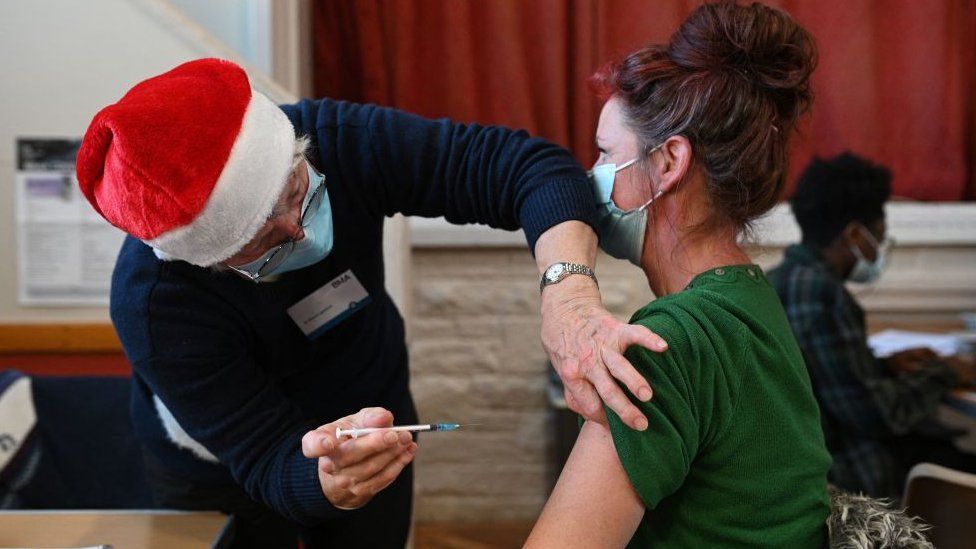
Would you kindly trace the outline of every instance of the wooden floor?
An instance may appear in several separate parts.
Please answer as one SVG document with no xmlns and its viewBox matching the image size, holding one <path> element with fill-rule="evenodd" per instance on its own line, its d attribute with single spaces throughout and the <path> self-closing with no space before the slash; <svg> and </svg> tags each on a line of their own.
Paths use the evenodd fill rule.
<svg viewBox="0 0 976 549">
<path fill-rule="evenodd" d="M 521 547 L 532 528 L 534 522 L 495 522 L 491 523 L 416 523 L 414 534 L 414 549 L 516 549 Z"/>
</svg>

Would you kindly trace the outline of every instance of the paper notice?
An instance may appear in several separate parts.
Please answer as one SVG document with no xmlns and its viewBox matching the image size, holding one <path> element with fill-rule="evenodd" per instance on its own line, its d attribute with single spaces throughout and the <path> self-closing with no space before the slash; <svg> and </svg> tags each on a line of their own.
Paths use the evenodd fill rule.
<svg viewBox="0 0 976 549">
<path fill-rule="evenodd" d="M 75 172 L 75 158 L 81 140 L 61 139 L 17 139 L 16 203 L 18 282 L 19 302 L 23 305 L 69 306 L 104 305 L 108 303 L 111 275 L 117 254 L 125 234 L 107 223 L 94 211 L 78 188 Z"/>
</svg>

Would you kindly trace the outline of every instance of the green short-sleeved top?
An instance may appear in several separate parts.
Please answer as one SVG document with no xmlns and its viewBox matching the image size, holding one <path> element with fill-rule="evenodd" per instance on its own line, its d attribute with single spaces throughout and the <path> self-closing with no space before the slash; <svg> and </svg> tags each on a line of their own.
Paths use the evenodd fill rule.
<svg viewBox="0 0 976 549">
<path fill-rule="evenodd" d="M 628 359 L 651 382 L 655 397 L 648 403 L 635 402 L 649 418 L 649 428 L 642 432 L 630 429 L 611 410 L 607 411 L 615 447 L 631 482 L 648 509 L 629 547 L 822 547 L 826 540 L 825 522 L 829 509 L 826 479 L 831 460 L 825 446 L 816 403 L 804 362 L 778 297 L 758 266 L 747 265 L 718 268 L 698 275 L 684 291 L 658 299 L 636 312 L 630 322 L 647 326 L 668 341 L 670 350 L 659 354 L 634 346 L 625 353 Z"/>
</svg>

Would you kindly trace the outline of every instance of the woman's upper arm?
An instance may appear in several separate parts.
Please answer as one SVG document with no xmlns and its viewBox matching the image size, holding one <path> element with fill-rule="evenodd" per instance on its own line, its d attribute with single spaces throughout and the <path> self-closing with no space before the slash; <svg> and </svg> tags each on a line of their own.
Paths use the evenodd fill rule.
<svg viewBox="0 0 976 549">
<path fill-rule="evenodd" d="M 666 353 L 656 353 L 634 346 L 625 355 L 655 388 L 654 398 L 646 403 L 631 399 L 649 419 L 649 427 L 643 431 L 635 431 L 610 409 L 606 409 L 607 426 L 588 421 L 584 424 L 570 457 L 530 539 L 530 547 L 545 547 L 563 542 L 563 546 L 623 547 L 630 541 L 646 511 L 651 513 L 660 501 L 681 488 L 701 447 L 703 434 L 708 431 L 711 421 L 702 421 L 702 415 L 719 415 L 705 396 L 717 392 L 714 379 L 689 366 L 697 355 L 689 348 L 688 337 L 677 337 L 679 327 L 666 315 L 653 315 L 645 324 L 657 327 L 668 341 L 674 343 Z M 718 393 L 725 393 L 724 387 L 718 387 Z"/>
<path fill-rule="evenodd" d="M 526 544 L 529 548 L 560 547 L 624 547 L 631 539 L 645 513 L 644 505 L 631 483 L 619 459 L 610 433 L 607 427 L 588 420 L 584 425 L 555 487 L 541 515 Z"/>
</svg>

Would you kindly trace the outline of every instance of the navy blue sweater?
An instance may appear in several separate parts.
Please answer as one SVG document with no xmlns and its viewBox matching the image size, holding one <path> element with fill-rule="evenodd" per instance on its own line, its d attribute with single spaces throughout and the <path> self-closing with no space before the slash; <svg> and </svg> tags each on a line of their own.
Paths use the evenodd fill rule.
<svg viewBox="0 0 976 549">
<path fill-rule="evenodd" d="M 382 233 L 384 217 L 394 214 L 441 216 L 454 223 L 480 223 L 503 229 L 523 228 L 531 250 L 542 232 L 568 219 L 588 222 L 594 205 L 585 175 L 566 151 L 520 131 L 423 119 L 395 110 L 322 99 L 282 107 L 299 133 L 312 137 L 311 163 L 324 174 L 334 216 L 335 245 L 330 255 L 319 263 L 281 276 L 277 281 L 255 284 L 239 277 L 179 261 L 161 262 L 147 245 L 130 237 L 124 242 L 112 279 L 111 316 L 133 370 L 133 414 L 138 435 L 157 460 L 176 474 L 203 484 L 239 483 L 250 495 L 290 519 L 309 525 L 339 513 L 328 503 L 319 486 L 315 460 L 303 457 L 299 441 L 306 431 L 370 405 L 390 408 L 399 423 L 416 420 L 409 394 L 407 360 L 402 319 L 384 288 Z M 314 340 L 306 337 L 286 313 L 286 309 L 350 268 L 373 299 L 369 304 Z M 219 463 L 207 462 L 168 439 L 152 399 L 155 394 L 190 437 L 219 459 Z"/>
</svg>

